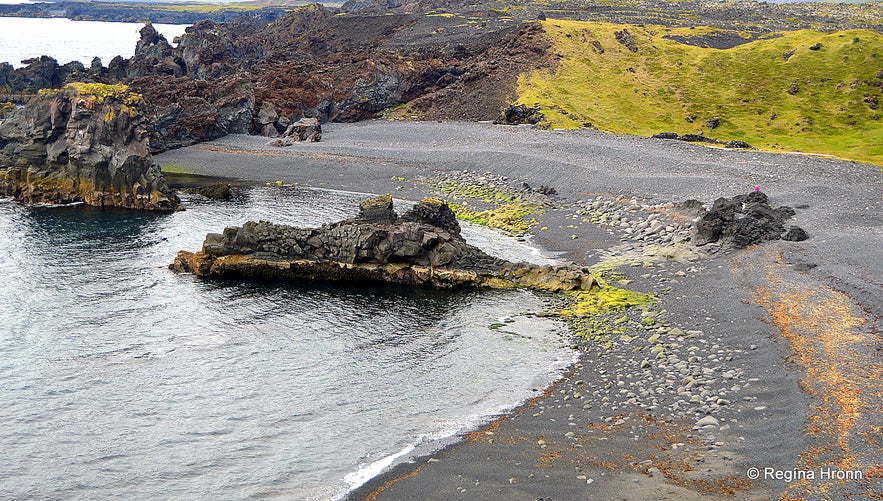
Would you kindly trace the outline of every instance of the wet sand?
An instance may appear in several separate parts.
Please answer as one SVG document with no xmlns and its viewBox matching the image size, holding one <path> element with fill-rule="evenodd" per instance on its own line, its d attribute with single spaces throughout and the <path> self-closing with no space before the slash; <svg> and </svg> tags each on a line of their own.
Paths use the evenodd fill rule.
<svg viewBox="0 0 883 501">
<path fill-rule="evenodd" d="M 350 494 L 350 499 L 705 499 L 723 497 L 730 499 L 817 499 L 866 498 L 880 495 L 883 418 L 880 319 L 883 312 L 883 175 L 878 167 L 816 157 L 714 149 L 687 143 L 595 133 L 546 131 L 482 124 L 419 122 L 366 122 L 327 125 L 322 142 L 283 148 L 266 147 L 264 138 L 234 136 L 156 156 L 158 163 L 197 174 L 393 195 L 408 200 L 436 193 L 430 181 L 467 169 L 477 177 L 504 176 L 510 185 L 553 186 L 558 192 L 532 232 L 535 244 L 566 259 L 589 265 L 614 258 L 625 264 L 615 269 L 623 288 L 659 294 L 659 302 L 647 313 L 628 311 L 626 335 L 605 346 L 583 342 L 581 359 L 565 378 L 518 409 L 442 450 L 421 450 Z M 668 252 L 685 222 L 673 205 L 688 199 L 707 201 L 751 191 L 756 184 L 771 198 L 771 204 L 796 207 L 795 223 L 811 234 L 806 242 L 769 242 L 749 249 L 708 255 L 684 245 Z M 657 217 L 673 227 L 671 241 L 641 235 L 635 223 Z M 591 223 L 587 214 L 611 216 L 605 224 Z M 840 472 L 853 472 L 850 479 L 827 478 Z M 760 478 L 752 480 L 750 468 L 760 468 Z"/>
</svg>

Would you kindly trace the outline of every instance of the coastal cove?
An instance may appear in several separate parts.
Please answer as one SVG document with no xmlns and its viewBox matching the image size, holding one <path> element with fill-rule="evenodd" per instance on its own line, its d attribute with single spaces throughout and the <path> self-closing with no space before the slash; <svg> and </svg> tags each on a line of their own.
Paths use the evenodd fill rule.
<svg viewBox="0 0 883 501">
<path fill-rule="evenodd" d="M 352 1 L 289 7 L 274 0 L 247 3 L 245 17 L 216 4 L 170 4 L 156 8 L 209 19 L 154 17 L 134 3 L 108 8 L 99 19 L 194 22 L 193 26 L 86 22 L 0 18 L 0 51 L 12 49 L 0 69 L 0 399 L 0 499 L 97 499 L 264 498 L 327 501 L 542 500 L 879 499 L 883 477 L 883 414 L 880 407 L 883 343 L 883 132 L 880 109 L 883 98 L 883 3 L 851 4 L 630 0 L 423 2 Z M 49 14 L 78 18 L 78 2 L 38 6 Z"/>
<path fill-rule="evenodd" d="M 508 410 L 549 383 L 573 360 L 573 352 L 564 347 L 560 323 L 528 315 L 555 307 L 551 299 L 521 291 L 440 291 L 384 286 L 335 287 L 319 284 L 202 282 L 189 275 L 174 274 L 165 267 L 177 249 L 197 246 L 206 229 L 259 218 L 311 226 L 348 216 L 360 194 L 258 186 L 227 202 L 212 202 L 197 196 L 183 196 L 188 210 L 163 215 L 83 206 L 57 207 L 23 206 L 5 199 L 0 204 L 0 226 L 7 232 L 0 289 L 4 305 L 0 341 L 4 431 L 0 436 L 5 455 L 0 466 L 0 496 L 9 499 L 32 497 L 189 496 L 198 491 L 226 497 L 293 496 L 299 499 L 335 499 L 372 476 L 404 450 L 432 451 L 443 439 Z M 465 230 L 467 237 L 494 252 L 518 259 L 539 259 L 531 248 L 477 228 Z M 489 327 L 507 317 L 504 328 Z"/>
<path fill-rule="evenodd" d="M 627 336 L 600 345 L 590 342 L 565 379 L 493 425 L 440 452 L 413 451 L 398 458 L 398 464 L 350 495 L 351 499 L 451 499 L 465 494 L 479 499 L 547 497 L 573 499 L 643 498 L 660 492 L 688 500 L 733 493 L 744 499 L 768 499 L 784 492 L 804 497 L 813 486 L 746 481 L 745 469 L 759 464 L 785 470 L 804 464 L 814 451 L 847 458 L 864 471 L 872 471 L 875 446 L 860 437 L 878 421 L 871 402 L 860 398 L 855 405 L 863 411 L 849 423 L 850 451 L 840 452 L 829 435 L 803 432 L 807 418 L 835 422 L 839 409 L 825 405 L 830 391 L 818 374 L 835 356 L 843 363 L 845 382 L 863 393 L 877 380 L 871 363 L 881 294 L 871 279 L 882 272 L 874 251 L 881 243 L 881 175 L 878 167 L 814 157 L 716 149 L 682 143 L 591 132 L 557 132 L 486 124 L 376 121 L 353 124 L 329 124 L 321 142 L 274 149 L 261 138 L 237 136 L 157 155 L 156 160 L 167 169 L 255 181 L 394 194 L 412 200 L 438 195 L 438 183 L 457 179 L 551 187 L 558 191 L 531 231 L 535 243 L 579 264 L 622 262 L 615 270 L 630 290 L 659 293 L 659 303 L 648 311 L 627 312 Z M 689 199 L 704 200 L 744 192 L 759 184 L 774 203 L 798 207 L 795 221 L 812 236 L 804 242 L 769 242 L 751 249 L 719 254 L 655 254 L 651 243 L 622 232 L 621 219 L 645 218 Z M 850 322 L 841 328 L 813 334 L 811 325 L 795 327 L 785 339 L 782 309 L 789 304 L 834 313 L 816 325 Z M 848 333 L 859 341 L 834 354 L 793 345 L 796 331 L 815 340 Z M 831 486 L 841 493 L 871 493 L 874 479 Z M 699 381 L 684 389 L 683 370 Z M 800 389 L 810 384 L 821 397 L 811 398 Z M 802 358 L 798 366 L 782 363 L 793 353 Z"/>
</svg>

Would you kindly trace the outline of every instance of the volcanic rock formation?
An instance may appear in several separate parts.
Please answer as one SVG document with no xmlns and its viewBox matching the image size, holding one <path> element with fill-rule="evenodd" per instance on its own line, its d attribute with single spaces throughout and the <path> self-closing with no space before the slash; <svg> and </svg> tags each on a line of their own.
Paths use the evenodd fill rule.
<svg viewBox="0 0 883 501">
<path fill-rule="evenodd" d="M 730 198 L 718 198 L 710 210 L 700 209 L 700 216 L 694 225 L 693 242 L 697 247 L 718 241 L 727 246 L 742 248 L 766 241 L 782 239 L 793 241 L 806 240 L 810 236 L 802 229 L 793 225 L 786 233 L 785 222 L 797 213 L 791 207 L 783 206 L 776 208 L 770 206 L 767 195 L 759 190 L 745 195 L 740 195 Z M 694 201 L 687 201 L 687 205 Z"/>
<path fill-rule="evenodd" d="M 122 85 L 88 84 L 71 84 L 60 90 L 43 91 L 22 108 L 0 123 L 0 192 L 28 203 L 63 203 L 84 202 L 91 205 L 160 210 L 180 209 L 179 199 L 168 186 L 158 165 L 154 163 L 148 150 L 148 131 L 143 112 L 143 98 Z"/>
<path fill-rule="evenodd" d="M 460 235 L 460 227 L 451 209 L 440 199 L 426 198 L 400 217 L 394 210 L 391 196 L 386 195 L 361 202 L 358 217 L 317 228 L 298 228 L 263 222 L 247 222 L 241 227 L 227 227 L 222 234 L 208 233 L 201 250 L 195 253 L 180 251 L 170 269 L 210 277 L 273 278 L 356 282 L 361 281 L 448 287 L 486 286 L 491 287 L 525 287 L 549 291 L 588 290 L 597 285 L 587 269 L 569 265 L 555 266 L 514 263 L 493 257 L 470 245 Z"/>
</svg>

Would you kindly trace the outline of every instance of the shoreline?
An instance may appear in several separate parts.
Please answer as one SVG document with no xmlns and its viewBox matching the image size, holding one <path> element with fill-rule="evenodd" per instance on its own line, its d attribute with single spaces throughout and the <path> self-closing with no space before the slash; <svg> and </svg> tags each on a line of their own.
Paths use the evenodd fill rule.
<svg viewBox="0 0 883 501">
<path fill-rule="evenodd" d="M 733 196 L 759 184 L 775 203 L 798 207 L 797 222 L 812 235 L 807 242 L 769 242 L 751 249 L 692 260 L 643 262 L 618 268 L 633 290 L 670 290 L 661 297 L 656 315 L 670 359 L 642 367 L 651 346 L 649 329 L 633 328 L 634 339 L 603 350 L 589 343 L 569 374 L 541 396 L 433 454 L 403 462 L 348 494 L 347 499 L 530 499 L 546 496 L 559 499 L 645 498 L 653 495 L 694 499 L 710 494 L 752 500 L 797 493 L 806 486 L 746 477 L 747 467 L 769 466 L 781 471 L 812 466 L 808 450 L 820 450 L 870 471 L 875 445 L 861 440 L 861 432 L 880 425 L 881 417 L 866 399 L 855 402 L 859 417 L 849 422 L 849 447 L 842 450 L 831 436 L 803 430 L 809 419 L 843 416 L 841 407 L 824 403 L 830 390 L 812 364 L 832 360 L 827 352 L 802 353 L 798 338 L 811 338 L 780 322 L 779 308 L 801 290 L 825 292 L 809 302 L 842 301 L 847 314 L 862 320 L 844 331 L 866 341 L 842 356 L 852 357 L 856 371 L 841 376 L 856 389 L 879 391 L 871 381 L 860 382 L 861 367 L 871 361 L 882 295 L 870 277 L 883 275 L 874 255 L 881 241 L 881 173 L 870 166 L 835 160 L 753 152 L 734 152 L 589 132 L 564 133 L 466 123 L 376 122 L 329 125 L 323 142 L 280 149 L 263 146 L 263 138 L 234 137 L 157 155 L 159 164 L 176 164 L 198 173 L 239 177 L 258 182 L 278 179 L 316 187 L 383 193 L 414 200 L 432 192 L 427 178 L 464 168 L 558 189 L 554 208 L 537 219 L 548 231 L 533 230 L 536 245 L 584 265 L 613 254 L 634 255 L 642 250 L 613 227 L 584 222 L 577 212 L 586 200 L 633 197 L 646 206 L 695 198 L 708 203 L 718 196 Z M 687 400 L 677 363 L 685 363 L 709 391 L 692 404 Z M 839 482 L 830 487 L 837 493 L 867 493 L 874 486 L 860 482 Z M 714 416 L 717 424 L 698 425 L 704 415 Z M 630 326 L 643 320 L 639 312 L 630 312 Z M 812 387 L 814 399 L 802 391 Z"/>
</svg>

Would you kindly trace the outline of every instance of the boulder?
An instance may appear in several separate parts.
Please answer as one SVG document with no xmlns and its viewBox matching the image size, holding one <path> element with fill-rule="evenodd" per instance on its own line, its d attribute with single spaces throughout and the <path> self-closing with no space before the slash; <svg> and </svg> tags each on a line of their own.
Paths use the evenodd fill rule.
<svg viewBox="0 0 883 501">
<path fill-rule="evenodd" d="M 510 105 L 503 109 L 499 117 L 493 121 L 494 124 L 512 125 L 527 124 L 536 124 L 545 120 L 545 116 L 538 107 L 528 107 L 522 103 L 518 105 Z"/>
<path fill-rule="evenodd" d="M 280 147 L 290 146 L 297 142 L 317 142 L 321 140 L 322 129 L 318 119 L 305 117 L 293 123 L 287 127 L 281 137 L 273 140 L 268 143 L 270 145 Z M 276 130 L 273 125 L 267 124 L 264 128 L 270 128 L 274 131 Z M 263 135 L 270 135 L 267 132 Z"/>
<path fill-rule="evenodd" d="M 731 140 L 725 143 L 725 147 L 731 149 L 753 149 L 753 147 L 748 143 L 744 141 L 740 140 Z"/>
<path fill-rule="evenodd" d="M 92 205 L 158 210 L 180 210 L 179 199 L 168 186 L 158 165 L 154 163 L 148 149 L 149 125 L 145 118 L 143 98 L 124 85 L 86 84 L 71 84 L 60 90 L 43 92 L 0 124 L 0 192 L 28 203 L 62 203 L 83 202 Z"/>
<path fill-rule="evenodd" d="M 230 184 L 227 183 L 217 182 L 210 185 L 203 186 L 196 189 L 196 192 L 207 198 L 219 200 L 228 200 L 232 195 L 232 189 Z"/>
<path fill-rule="evenodd" d="M 314 118 L 304 117 L 288 126 L 283 135 L 285 137 L 295 139 L 298 141 L 315 142 L 321 141 L 322 129 L 318 119 Z"/>
<path fill-rule="evenodd" d="M 710 210 L 699 208 L 699 217 L 693 227 L 692 241 L 695 245 L 700 246 L 719 241 L 724 247 L 743 248 L 766 241 L 782 239 L 785 232 L 784 222 L 796 214 L 793 208 L 782 206 L 774 209 L 769 203 L 767 196 L 762 191 L 755 191 L 745 195 L 740 195 L 730 198 L 718 197 Z M 805 240 L 808 236 L 805 231 L 795 226 L 785 236 L 795 239 Z"/>
<path fill-rule="evenodd" d="M 679 135 L 677 133 L 673 132 L 659 132 L 661 133 L 654 134 L 651 138 L 658 139 L 667 139 L 674 140 L 679 139 Z"/>
</svg>

